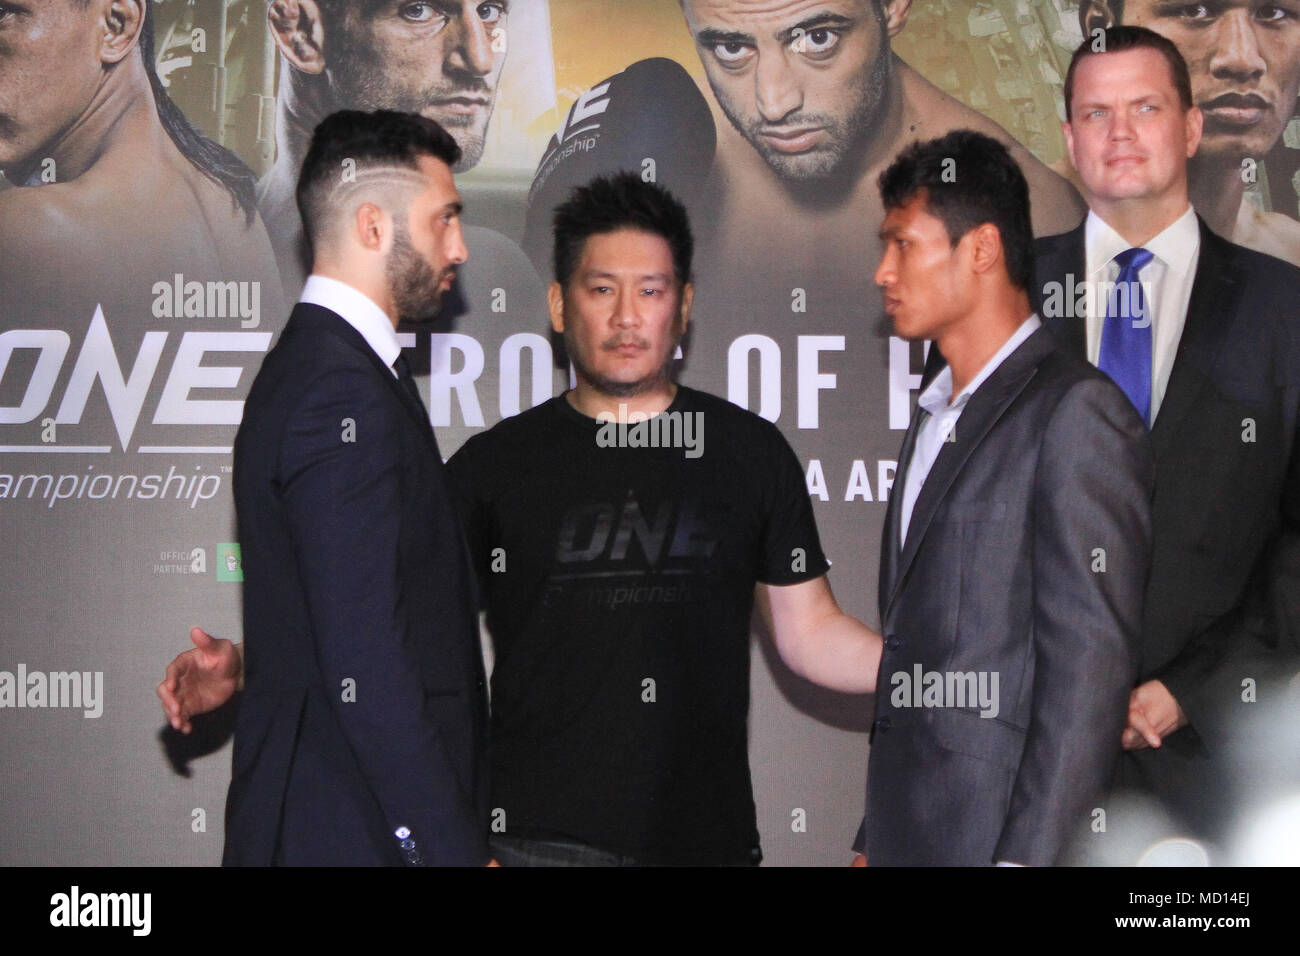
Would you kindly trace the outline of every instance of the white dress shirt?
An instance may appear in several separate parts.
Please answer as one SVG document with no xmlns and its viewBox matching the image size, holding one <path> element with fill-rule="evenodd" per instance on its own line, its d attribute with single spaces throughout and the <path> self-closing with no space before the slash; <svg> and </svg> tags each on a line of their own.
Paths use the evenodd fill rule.
<svg viewBox="0 0 1300 956">
<path fill-rule="evenodd" d="M 334 279 L 314 274 L 307 279 L 299 299 L 303 303 L 318 305 L 331 310 L 341 317 L 358 332 L 396 378 L 397 373 L 393 365 L 402 352 L 394 325 L 382 308 L 366 295 L 350 285 Z"/>
<path fill-rule="evenodd" d="M 919 406 L 927 413 L 918 431 L 906 473 L 899 525 L 900 549 L 904 544 L 913 509 L 922 487 L 945 442 L 949 440 L 965 407 L 974 393 L 1019 346 L 1042 325 L 1038 315 L 1031 313 L 956 397 L 952 396 L 953 382 L 951 367 L 946 365 L 935 377 L 918 399 Z"/>
<path fill-rule="evenodd" d="M 1193 208 L 1189 205 L 1184 214 L 1143 246 L 1154 256 L 1139 272 L 1146 312 L 1151 321 L 1152 355 L 1150 421 L 1154 423 L 1166 390 L 1189 305 L 1199 254 L 1200 241 L 1199 226 Z M 1115 283 L 1120 271 L 1114 257 L 1132 246 L 1094 212 L 1090 211 L 1085 222 L 1086 278 L 1086 336 L 1088 360 L 1095 365 L 1099 363 L 1104 303 L 1097 293 L 1101 283 Z"/>
<path fill-rule="evenodd" d="M 953 380 L 951 367 L 947 365 L 938 373 L 918 399 L 918 404 L 926 415 L 918 431 L 905 478 L 899 525 L 900 549 L 904 546 L 913 510 L 921 489 L 945 443 L 953 433 L 964 409 L 975 392 L 1020 345 L 1042 326 L 1038 314 L 1030 314 L 957 396 L 953 397 Z M 997 861 L 996 866 L 1020 866 L 1015 862 Z"/>
</svg>

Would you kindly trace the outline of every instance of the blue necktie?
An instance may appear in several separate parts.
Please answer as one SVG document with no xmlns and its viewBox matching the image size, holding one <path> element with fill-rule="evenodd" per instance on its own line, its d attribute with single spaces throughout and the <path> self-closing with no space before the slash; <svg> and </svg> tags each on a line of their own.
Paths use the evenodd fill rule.
<svg viewBox="0 0 1300 956">
<path fill-rule="evenodd" d="M 1139 277 L 1140 270 L 1152 260 L 1153 254 L 1144 248 L 1129 248 L 1114 258 L 1120 267 L 1114 288 L 1109 295 L 1104 315 L 1098 367 L 1109 375 L 1125 393 L 1146 422 L 1150 425 L 1152 340 L 1150 317 L 1147 313 Z"/>
</svg>

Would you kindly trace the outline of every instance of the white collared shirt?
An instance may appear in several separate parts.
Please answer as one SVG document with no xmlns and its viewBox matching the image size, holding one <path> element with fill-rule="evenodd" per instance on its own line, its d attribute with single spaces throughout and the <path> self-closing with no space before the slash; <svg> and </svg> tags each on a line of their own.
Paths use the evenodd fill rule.
<svg viewBox="0 0 1300 956">
<path fill-rule="evenodd" d="M 918 431 L 905 478 L 899 525 L 899 545 L 903 547 L 914 507 L 922 487 L 943 447 L 953 433 L 962 412 L 975 392 L 1018 347 L 1042 325 L 1037 314 L 1030 314 L 956 397 L 952 396 L 953 382 L 951 367 L 945 365 L 919 397 L 918 404 L 927 414 Z"/>
<path fill-rule="evenodd" d="M 299 299 L 303 303 L 318 305 L 337 313 L 362 336 L 375 353 L 396 377 L 397 373 L 393 366 L 401 352 L 396 330 L 388 316 L 372 299 L 352 286 L 338 280 L 314 274 L 307 279 Z"/>
<path fill-rule="evenodd" d="M 1199 255 L 1200 234 L 1195 212 L 1189 204 L 1185 213 L 1143 246 L 1154 256 L 1139 273 L 1147 314 L 1152 324 L 1152 356 L 1150 421 L 1154 423 L 1166 390 L 1187 314 Z M 1085 225 L 1087 301 L 1086 339 L 1088 360 L 1095 365 L 1099 362 L 1104 303 L 1096 293 L 1100 284 L 1116 282 L 1120 268 L 1113 258 L 1132 246 L 1093 211 L 1089 211 Z"/>
</svg>

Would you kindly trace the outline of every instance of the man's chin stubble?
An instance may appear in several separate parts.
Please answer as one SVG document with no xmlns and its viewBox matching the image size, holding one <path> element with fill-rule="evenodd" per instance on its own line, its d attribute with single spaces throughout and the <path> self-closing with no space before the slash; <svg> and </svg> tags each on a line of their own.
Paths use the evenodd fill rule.
<svg viewBox="0 0 1300 956">
<path fill-rule="evenodd" d="M 625 382 L 604 378 L 574 363 L 576 371 L 597 390 L 600 394 L 616 398 L 630 398 L 656 391 L 672 383 L 672 371 L 674 360 L 672 356 L 674 349 L 664 367 L 655 375 L 632 382 Z"/>
<path fill-rule="evenodd" d="M 472 117 L 453 116 L 448 118 L 430 117 L 440 124 L 456 141 L 461 150 L 461 157 L 452 168 L 453 173 L 462 173 L 474 168 L 480 161 L 485 150 L 487 127 L 491 117 L 490 112 L 479 129 L 474 127 Z M 457 123 L 458 120 L 469 120 L 469 123 Z"/>
<path fill-rule="evenodd" d="M 806 153 L 807 161 L 799 161 L 806 157 L 790 157 L 786 155 L 768 151 L 760 153 L 767 164 L 783 181 L 795 186 L 803 184 L 821 184 L 833 179 L 835 174 L 842 164 L 843 156 L 839 154 L 828 154 L 819 158 Z"/>
</svg>

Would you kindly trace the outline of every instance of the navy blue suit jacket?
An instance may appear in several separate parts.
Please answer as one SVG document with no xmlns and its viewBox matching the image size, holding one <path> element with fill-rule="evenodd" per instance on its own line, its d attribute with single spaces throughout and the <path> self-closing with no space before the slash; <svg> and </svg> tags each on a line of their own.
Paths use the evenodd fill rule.
<svg viewBox="0 0 1300 956">
<path fill-rule="evenodd" d="M 472 578 L 459 522 L 445 484 L 442 462 L 426 412 L 351 326 L 329 309 L 300 303 L 253 383 L 235 445 L 234 485 L 244 572 L 245 689 L 235 732 L 232 780 L 226 810 L 225 865 L 481 864 L 486 862 L 485 693 Z"/>
</svg>

